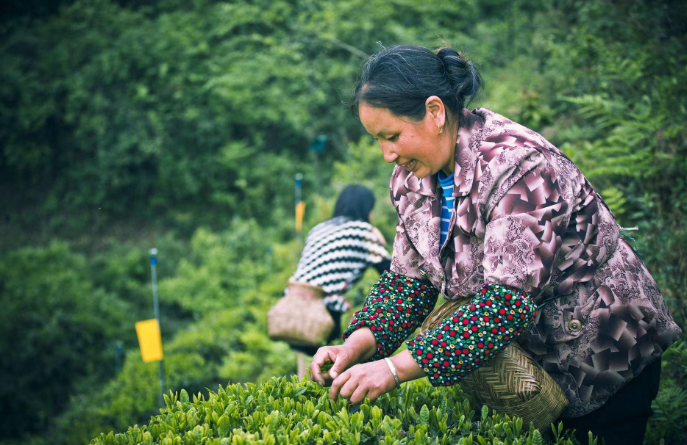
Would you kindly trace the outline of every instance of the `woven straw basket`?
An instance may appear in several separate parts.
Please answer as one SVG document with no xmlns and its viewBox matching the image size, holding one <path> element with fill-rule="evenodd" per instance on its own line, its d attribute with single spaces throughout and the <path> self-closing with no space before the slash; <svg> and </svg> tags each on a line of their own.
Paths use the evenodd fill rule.
<svg viewBox="0 0 687 445">
<path fill-rule="evenodd" d="M 494 356 L 488 363 L 469 374 L 461 381 L 460 386 L 466 396 L 474 399 L 480 404 L 485 405 L 501 414 L 521 417 L 526 428 L 532 422 L 537 429 L 547 429 L 552 422 L 556 420 L 568 403 L 563 391 L 548 373 L 516 343 L 512 342 L 509 346 Z M 460 306 L 469 302 L 469 298 L 455 301 L 448 301 L 437 307 L 427 318 L 421 328 L 421 332 L 435 328 L 442 321 L 457 311 Z"/>
<path fill-rule="evenodd" d="M 321 287 L 308 285 L 303 283 L 288 282 L 286 295 L 277 302 L 270 310 L 267 315 L 268 335 L 274 340 L 283 341 L 295 346 L 321 346 L 325 344 L 335 325 L 334 321 L 322 301 L 323 291 Z"/>
</svg>

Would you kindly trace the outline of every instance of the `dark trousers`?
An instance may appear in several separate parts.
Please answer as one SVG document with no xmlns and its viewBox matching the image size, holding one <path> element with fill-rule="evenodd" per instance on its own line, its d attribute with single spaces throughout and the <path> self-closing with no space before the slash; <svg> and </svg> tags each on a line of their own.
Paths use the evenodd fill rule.
<svg viewBox="0 0 687 445">
<path fill-rule="evenodd" d="M 575 429 L 577 439 L 584 445 L 588 444 L 588 430 L 598 437 L 600 445 L 604 439 L 607 445 L 642 445 L 646 431 L 648 419 L 653 413 L 651 409 L 651 403 L 656 397 L 658 393 L 661 369 L 661 358 L 659 357 L 628 383 L 602 406 L 589 414 L 578 418 L 562 419 L 565 429 Z"/>
</svg>

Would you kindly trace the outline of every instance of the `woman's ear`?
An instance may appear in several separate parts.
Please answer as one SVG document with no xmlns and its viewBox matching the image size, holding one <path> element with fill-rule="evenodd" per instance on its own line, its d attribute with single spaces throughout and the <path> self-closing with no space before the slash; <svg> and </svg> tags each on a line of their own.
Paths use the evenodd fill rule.
<svg viewBox="0 0 687 445">
<path fill-rule="evenodd" d="M 435 125 L 440 128 L 443 128 L 446 122 L 446 118 L 445 107 L 442 100 L 437 96 L 431 96 L 427 98 L 425 103 L 426 107 L 426 115 L 430 117 L 434 122 Z"/>
</svg>

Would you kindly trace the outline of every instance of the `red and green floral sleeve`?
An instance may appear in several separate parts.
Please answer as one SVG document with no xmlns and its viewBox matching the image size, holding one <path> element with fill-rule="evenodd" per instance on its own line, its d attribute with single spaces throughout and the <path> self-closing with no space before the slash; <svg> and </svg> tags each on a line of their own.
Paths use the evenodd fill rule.
<svg viewBox="0 0 687 445">
<path fill-rule="evenodd" d="M 413 357 L 424 371 L 433 386 L 448 386 L 457 384 L 468 374 L 486 363 L 497 353 L 509 345 L 513 338 L 523 332 L 536 315 L 535 306 L 530 296 L 516 288 L 494 284 L 486 284 L 482 286 L 481 293 L 475 296 L 469 304 L 464 305 L 451 316 L 445 319 L 433 330 L 424 332 L 406 343 Z"/>
<path fill-rule="evenodd" d="M 428 282 L 390 272 L 385 272 L 380 277 L 379 281 L 372 288 L 363 308 L 355 314 L 350 325 L 342 336 L 346 340 L 355 330 L 366 327 L 371 330 L 377 341 L 377 352 L 369 361 L 378 360 L 393 354 L 407 337 L 418 328 L 433 309 L 438 296 L 438 290 Z"/>
</svg>

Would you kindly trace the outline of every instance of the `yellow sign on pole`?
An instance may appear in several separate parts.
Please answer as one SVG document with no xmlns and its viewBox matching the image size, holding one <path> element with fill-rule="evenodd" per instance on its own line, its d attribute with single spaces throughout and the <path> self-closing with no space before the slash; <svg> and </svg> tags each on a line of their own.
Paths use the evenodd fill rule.
<svg viewBox="0 0 687 445">
<path fill-rule="evenodd" d="M 160 327 L 157 319 L 151 319 L 137 322 L 135 326 L 138 338 L 142 356 L 143 362 L 151 362 L 163 360 L 163 354 Z"/>
<path fill-rule="evenodd" d="M 296 219 L 295 224 L 296 232 L 300 233 L 302 230 L 302 225 L 305 209 L 305 203 L 304 201 L 300 201 L 296 206 Z"/>
</svg>

